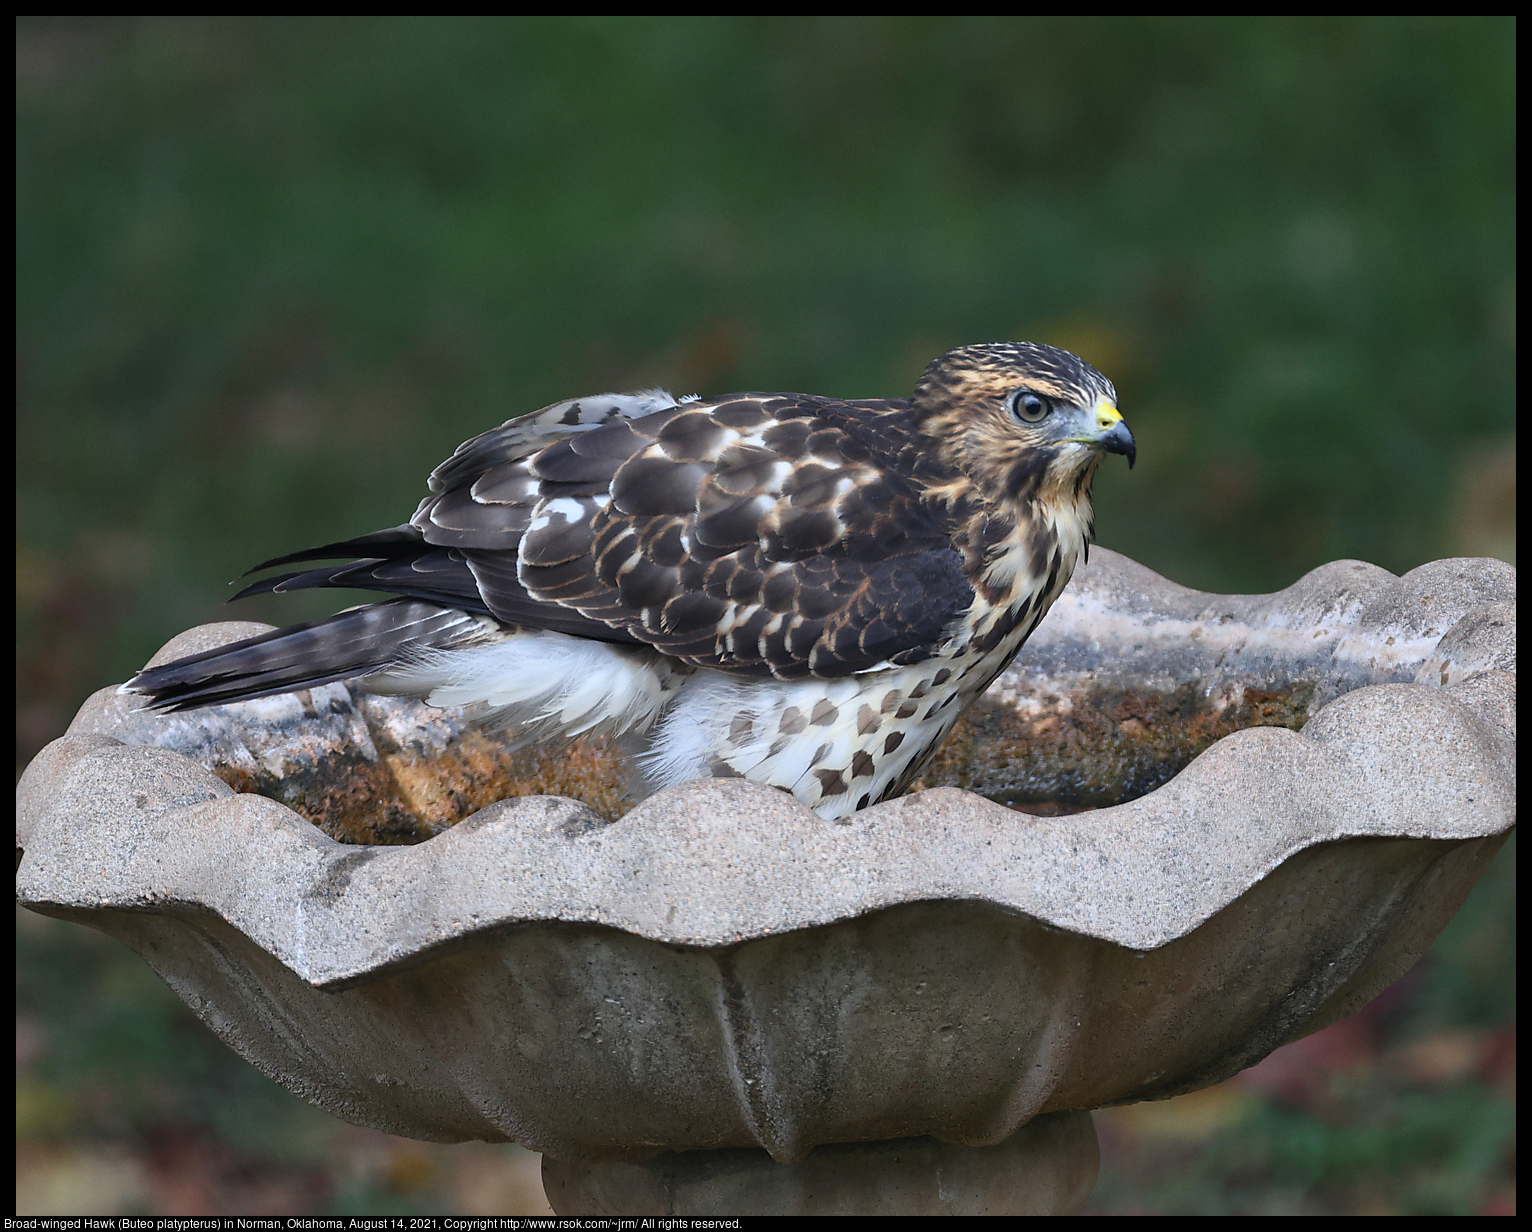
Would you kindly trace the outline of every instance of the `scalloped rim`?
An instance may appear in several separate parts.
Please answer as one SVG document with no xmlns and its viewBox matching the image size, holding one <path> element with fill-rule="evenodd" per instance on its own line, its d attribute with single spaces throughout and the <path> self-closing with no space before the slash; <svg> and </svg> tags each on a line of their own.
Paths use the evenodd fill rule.
<svg viewBox="0 0 1532 1232">
<path fill-rule="evenodd" d="M 1379 685 L 1345 693 L 1316 714 L 1304 731 L 1253 727 L 1217 742 L 1168 784 L 1136 802 L 1055 819 L 1026 816 L 959 789 L 939 788 L 866 808 L 846 823 L 827 823 L 787 795 L 740 779 L 683 784 L 652 797 L 612 826 L 589 830 L 584 805 L 550 796 L 503 801 L 417 846 L 359 848 L 335 843 L 279 802 L 235 794 L 206 770 L 177 753 L 90 734 L 66 735 L 39 755 L 18 786 L 19 902 L 84 912 L 200 907 L 216 912 L 314 986 L 337 987 L 482 931 L 536 919 L 600 923 L 668 944 L 708 947 L 831 922 L 910 901 L 953 898 L 984 900 L 1079 934 L 1138 950 L 1152 950 L 1186 934 L 1305 847 L 1360 835 L 1462 840 L 1501 833 L 1515 823 L 1514 742 L 1484 712 L 1472 689 L 1514 694 L 1514 673 L 1489 668 L 1443 690 L 1419 684 Z M 1314 610 L 1315 584 L 1332 564 L 1271 597 L 1207 596 L 1158 579 L 1166 607 L 1241 608 L 1250 624 L 1302 591 L 1303 607 Z M 1355 645 L 1372 611 L 1393 606 L 1418 570 L 1354 603 L 1342 629 L 1331 605 L 1328 626 Z M 1145 589 L 1146 569 L 1100 553 L 1105 582 Z M 1481 613 L 1483 601 L 1450 623 Z"/>
</svg>

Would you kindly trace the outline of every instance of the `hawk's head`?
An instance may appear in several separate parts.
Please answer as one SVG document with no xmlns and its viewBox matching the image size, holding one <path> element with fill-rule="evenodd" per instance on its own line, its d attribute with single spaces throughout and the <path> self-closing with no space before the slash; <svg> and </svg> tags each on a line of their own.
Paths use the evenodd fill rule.
<svg viewBox="0 0 1532 1232">
<path fill-rule="evenodd" d="M 1039 498 L 1075 502 L 1086 492 L 1103 452 L 1124 454 L 1132 467 L 1136 443 L 1116 407 L 1116 393 L 1110 381 L 1090 365 L 1067 351 L 1034 342 L 974 344 L 948 351 L 931 362 L 916 387 L 913 405 L 924 430 L 935 438 L 945 459 L 969 476 L 990 499 L 1007 502 Z"/>
</svg>

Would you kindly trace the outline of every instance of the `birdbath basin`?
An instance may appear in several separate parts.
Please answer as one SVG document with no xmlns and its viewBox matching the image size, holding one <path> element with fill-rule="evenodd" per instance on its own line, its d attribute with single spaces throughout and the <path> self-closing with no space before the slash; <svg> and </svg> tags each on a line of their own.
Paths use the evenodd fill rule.
<svg viewBox="0 0 1532 1232">
<path fill-rule="evenodd" d="M 1096 550 L 1017 661 L 962 723 L 913 793 L 830 823 L 785 793 L 740 779 L 684 783 L 626 809 L 615 749 L 549 759 L 461 729 L 450 714 L 352 694 L 344 685 L 166 717 L 134 711 L 135 700 L 103 689 L 31 764 L 18 787 L 18 900 L 32 909 L 93 926 L 130 944 L 224 1040 L 264 1072 L 338 1117 L 418 1139 L 516 1141 L 543 1154 L 548 1198 L 560 1213 L 1045 1213 L 1079 1209 L 1094 1183 L 1097 1150 L 1088 1110 L 1205 1088 L 1362 1006 L 1415 963 L 1457 909 L 1514 825 L 1514 568 L 1492 560 L 1440 560 L 1399 577 L 1358 561 L 1332 562 L 1272 596 L 1191 592 L 1111 552 Z M 164 659 L 250 634 L 233 623 L 183 634 Z"/>
</svg>

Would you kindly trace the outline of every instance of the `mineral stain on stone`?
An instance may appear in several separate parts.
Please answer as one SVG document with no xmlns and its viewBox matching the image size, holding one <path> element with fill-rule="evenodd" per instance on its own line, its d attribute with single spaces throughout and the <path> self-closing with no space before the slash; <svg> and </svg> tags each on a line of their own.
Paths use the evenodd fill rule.
<svg viewBox="0 0 1532 1232">
<path fill-rule="evenodd" d="M 579 741 L 562 748 L 516 747 L 512 733 L 493 733 L 449 722 L 437 727 L 434 713 L 422 705 L 415 725 L 398 723 L 398 703 L 393 704 L 392 722 L 379 722 L 366 701 L 361 706 L 372 748 L 339 738 L 279 742 L 258 759 L 205 758 L 210 769 L 238 792 L 267 796 L 289 806 L 338 842 L 372 845 L 401 845 L 424 841 L 498 800 L 536 794 L 570 797 L 586 804 L 609 823 L 632 807 L 625 793 L 626 759 L 602 740 Z"/>
<path fill-rule="evenodd" d="M 1306 720 L 1314 685 L 1304 682 L 1283 689 L 1227 688 L 1211 694 L 1195 683 L 1164 692 L 1146 688 L 1090 689 L 1068 698 L 1042 697 L 1033 705 L 1007 705 L 986 696 L 962 718 L 913 787 L 958 786 L 1027 812 L 1054 814 L 1104 807 L 1136 799 L 1166 783 L 1215 741 L 1246 727 L 1279 726 L 1299 731 Z"/>
<path fill-rule="evenodd" d="M 491 733 L 445 720 L 424 706 L 402 723 L 398 701 L 381 717 L 370 698 L 359 705 L 373 748 L 338 739 L 287 741 L 252 765 L 215 761 L 210 768 L 236 790 L 266 796 L 287 804 L 337 841 L 374 846 L 422 842 L 499 799 L 535 794 L 564 796 L 586 803 L 606 822 L 616 821 L 634 804 L 626 789 L 629 766 L 621 750 L 601 740 L 579 741 L 563 748 L 515 747 L 512 733 Z M 1140 797 L 1167 782 L 1217 739 L 1251 725 L 1302 728 L 1314 687 L 1301 682 L 1284 689 L 1225 688 L 1213 694 L 1193 683 L 1166 692 L 1146 688 L 1090 689 L 1065 697 L 1042 695 L 1013 704 L 986 697 L 963 717 L 911 790 L 954 785 L 1030 813 L 1055 815 L 1108 806 Z"/>
</svg>

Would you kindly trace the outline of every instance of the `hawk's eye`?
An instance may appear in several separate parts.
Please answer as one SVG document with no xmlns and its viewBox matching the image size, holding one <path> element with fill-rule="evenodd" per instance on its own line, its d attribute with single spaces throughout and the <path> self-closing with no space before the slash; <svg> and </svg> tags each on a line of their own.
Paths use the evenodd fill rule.
<svg viewBox="0 0 1532 1232">
<path fill-rule="evenodd" d="M 1052 403 L 1046 398 L 1029 390 L 1024 389 L 1016 391 L 1011 400 L 1011 409 L 1016 418 L 1025 423 L 1034 424 L 1039 422 L 1048 415 L 1053 408 Z"/>
</svg>

